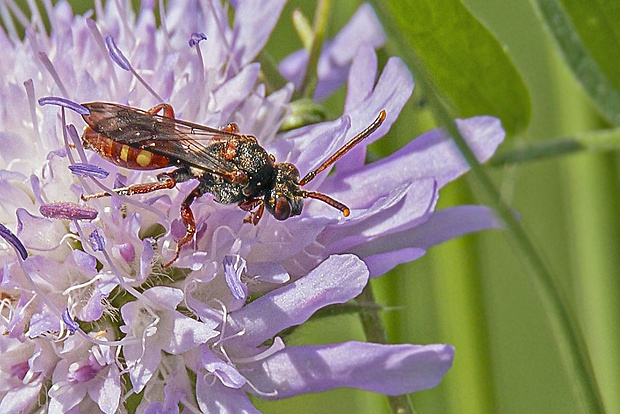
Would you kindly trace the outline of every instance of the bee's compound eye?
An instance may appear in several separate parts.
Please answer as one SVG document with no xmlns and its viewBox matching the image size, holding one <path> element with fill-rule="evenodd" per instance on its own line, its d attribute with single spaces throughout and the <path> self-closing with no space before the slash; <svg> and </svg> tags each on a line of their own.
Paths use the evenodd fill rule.
<svg viewBox="0 0 620 414">
<path fill-rule="evenodd" d="M 283 196 L 278 196 L 276 201 L 274 210 L 273 215 L 278 220 L 285 220 L 289 218 L 291 214 L 291 206 L 288 200 Z"/>
</svg>

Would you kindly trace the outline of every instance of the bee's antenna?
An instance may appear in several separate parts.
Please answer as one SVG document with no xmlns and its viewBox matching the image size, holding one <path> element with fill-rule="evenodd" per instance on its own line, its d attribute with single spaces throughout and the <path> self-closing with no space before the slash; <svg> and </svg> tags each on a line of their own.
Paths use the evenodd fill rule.
<svg viewBox="0 0 620 414">
<path fill-rule="evenodd" d="M 339 159 L 357 144 L 377 130 L 386 118 L 386 111 L 382 109 L 376 119 L 366 128 L 348 142 L 331 156 L 326 161 L 313 171 L 311 171 L 304 176 L 299 183 L 300 186 L 303 186 L 312 180 L 319 173 L 327 168 Z M 320 199 L 337 208 L 344 212 L 344 210 L 329 202 L 322 198 L 309 196 L 310 197 Z M 329 197 L 321 195 L 324 197 L 330 198 Z M 348 214 L 344 213 L 346 217 Z"/>
<path fill-rule="evenodd" d="M 322 201 L 335 208 L 341 211 L 345 217 L 348 217 L 350 213 L 350 209 L 345 205 L 330 197 L 324 194 L 310 191 L 301 190 L 295 194 L 305 198 L 311 198 L 316 199 Z"/>
</svg>

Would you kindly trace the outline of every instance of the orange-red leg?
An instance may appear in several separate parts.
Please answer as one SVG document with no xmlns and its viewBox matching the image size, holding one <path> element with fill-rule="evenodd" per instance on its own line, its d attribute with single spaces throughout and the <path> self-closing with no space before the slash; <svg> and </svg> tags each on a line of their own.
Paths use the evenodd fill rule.
<svg viewBox="0 0 620 414">
<path fill-rule="evenodd" d="M 175 116 L 173 108 L 170 104 L 161 103 L 157 105 L 148 110 L 147 112 L 151 114 L 156 114 L 161 111 L 163 111 L 163 116 L 169 118 L 175 118 Z"/>
<path fill-rule="evenodd" d="M 157 176 L 158 181 L 151 183 L 140 183 L 117 189 L 113 192 L 120 195 L 125 195 L 130 196 L 136 194 L 143 194 L 153 192 L 162 189 L 168 189 L 172 188 L 176 185 L 177 181 L 173 175 L 173 173 L 162 173 Z M 111 194 L 107 192 L 98 193 L 89 195 L 82 195 L 82 200 L 86 201 L 91 199 L 111 196 Z"/>
<path fill-rule="evenodd" d="M 195 218 L 191 209 L 191 205 L 195 199 L 203 195 L 204 192 L 200 189 L 202 185 L 199 185 L 195 188 L 194 188 L 181 204 L 181 212 L 180 210 L 181 219 L 186 229 L 186 234 L 178 240 L 174 257 L 168 262 L 161 266 L 165 269 L 170 266 L 173 262 L 177 260 L 179 256 L 181 248 L 192 241 L 196 232 Z"/>
</svg>

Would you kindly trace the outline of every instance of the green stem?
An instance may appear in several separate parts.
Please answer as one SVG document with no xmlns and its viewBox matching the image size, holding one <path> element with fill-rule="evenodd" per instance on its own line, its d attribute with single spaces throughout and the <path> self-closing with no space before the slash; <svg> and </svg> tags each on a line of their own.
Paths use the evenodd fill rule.
<svg viewBox="0 0 620 414">
<path fill-rule="evenodd" d="M 385 344 L 389 343 L 380 313 L 380 309 L 376 303 L 370 281 L 360 295 L 356 298 L 356 302 L 365 310 L 359 313 L 366 339 L 370 342 Z M 387 396 L 392 413 L 397 414 L 414 414 L 415 412 L 408 395 L 400 395 L 398 396 Z"/>
<path fill-rule="evenodd" d="M 499 166 L 525 162 L 554 157 L 582 151 L 615 151 L 620 149 L 620 128 L 591 131 L 576 134 L 570 137 L 534 141 L 521 148 L 502 151 L 492 158 L 489 164 L 495 166 Z"/>
<path fill-rule="evenodd" d="M 312 41 L 312 45 L 310 49 L 308 63 L 304 77 L 301 86 L 302 95 L 307 98 L 311 98 L 314 93 L 318 80 L 317 68 L 320 55 L 329 18 L 329 13 L 331 6 L 331 0 L 320 0 L 315 13 L 314 28 L 314 35 Z"/>
<path fill-rule="evenodd" d="M 550 322 L 563 361 L 574 386 L 574 390 L 582 407 L 582 412 L 604 413 L 603 406 L 583 337 L 565 299 L 554 285 L 552 277 L 531 241 L 510 208 L 501 198 L 498 190 L 483 169 L 466 142 L 437 92 L 430 75 L 421 59 L 396 28 L 396 23 L 391 12 L 385 3 L 377 2 L 385 26 L 399 46 L 399 50 L 414 70 L 416 74 L 417 83 L 430 103 L 438 123 L 444 126 L 459 148 L 465 159 L 471 167 L 471 173 L 481 187 L 487 201 L 496 212 L 512 235 L 518 247 L 531 269 L 532 281 L 539 296 Z"/>
</svg>

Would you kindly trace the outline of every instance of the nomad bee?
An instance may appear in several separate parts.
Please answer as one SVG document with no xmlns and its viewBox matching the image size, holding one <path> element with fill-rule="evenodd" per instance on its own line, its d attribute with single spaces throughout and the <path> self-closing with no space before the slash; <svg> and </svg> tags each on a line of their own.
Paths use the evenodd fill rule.
<svg viewBox="0 0 620 414">
<path fill-rule="evenodd" d="M 292 163 L 276 163 L 274 156 L 261 147 L 254 136 L 239 133 L 237 124 L 230 124 L 220 129 L 204 126 L 174 118 L 173 108 L 167 104 L 160 104 L 147 111 L 112 103 L 95 102 L 82 104 L 90 113 L 81 115 L 87 124 L 82 137 L 84 147 L 93 150 L 109 161 L 121 167 L 138 170 L 154 170 L 169 167 L 177 167 L 170 172 L 164 172 L 157 175 L 157 182 L 135 184 L 114 190 L 116 194 L 125 195 L 141 194 L 174 187 L 179 182 L 195 179 L 198 183 L 181 204 L 181 218 L 187 233 L 179 239 L 174 257 L 165 267 L 177 260 L 181 247 L 191 242 L 196 231 L 194 217 L 190 207 L 194 200 L 206 193 L 212 194 L 218 203 L 227 204 L 237 203 L 241 209 L 250 213 L 243 221 L 257 225 L 265 209 L 278 220 L 285 220 L 302 212 L 304 198 L 313 198 L 325 202 L 348 216 L 350 212 L 348 207 L 324 194 L 300 189 L 319 173 L 327 168 L 357 144 L 376 130 L 385 120 L 386 114 L 383 109 L 373 122 L 336 152 L 321 165 L 301 178 L 298 169 Z M 84 200 L 111 195 L 108 192 L 83 196 Z"/>
</svg>

